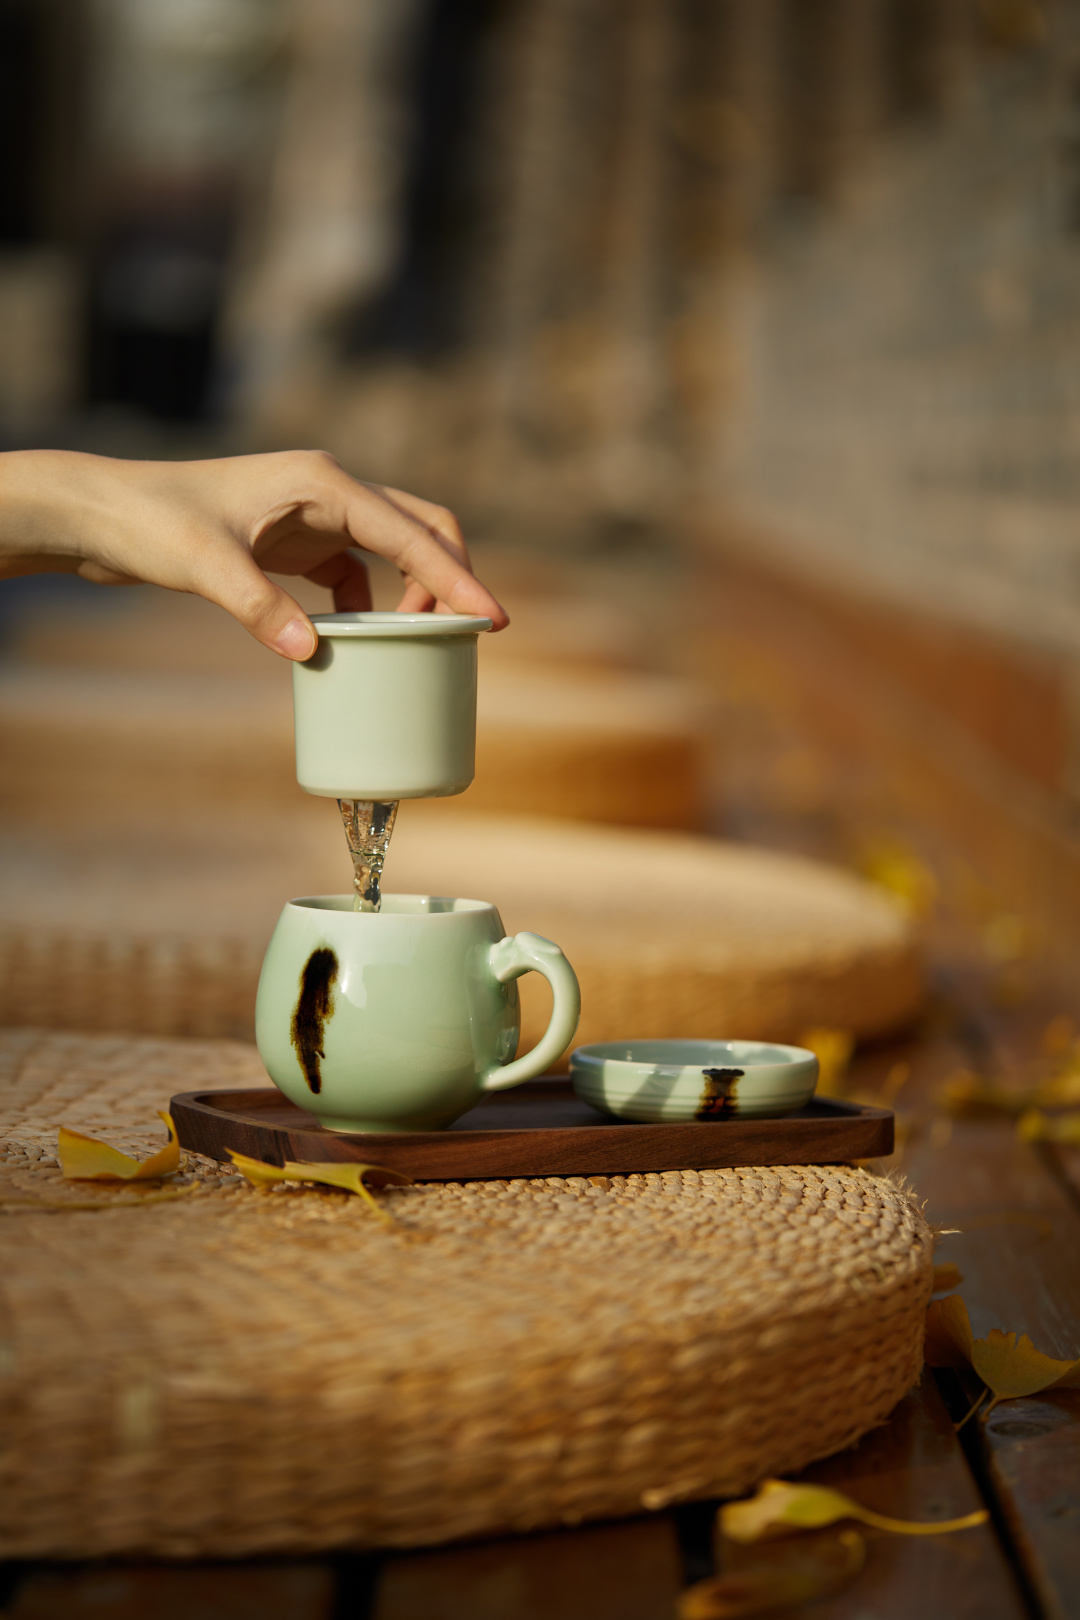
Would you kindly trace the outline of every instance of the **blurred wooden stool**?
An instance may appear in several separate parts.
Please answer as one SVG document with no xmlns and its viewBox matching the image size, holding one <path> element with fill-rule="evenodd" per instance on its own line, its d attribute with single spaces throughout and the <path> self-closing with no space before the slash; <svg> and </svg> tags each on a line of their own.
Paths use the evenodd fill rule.
<svg viewBox="0 0 1080 1620">
<path fill-rule="evenodd" d="M 836 1026 L 862 1037 L 890 1029 L 914 1015 L 922 993 L 918 953 L 909 925 L 889 901 L 855 876 L 798 858 L 693 836 L 589 827 L 551 820 L 466 815 L 444 804 L 441 813 L 404 806 L 387 860 L 386 891 L 454 894 L 495 901 L 510 932 L 528 928 L 558 941 L 579 973 L 584 1001 L 577 1043 L 626 1037 L 684 1036 L 798 1039 L 809 1026 Z M 250 1035 L 259 963 L 281 905 L 298 894 L 348 891 L 351 874 L 334 806 L 314 804 L 316 815 L 174 821 L 110 836 L 103 830 L 59 840 L 54 832 L 10 832 L 0 840 L 0 887 L 7 898 L 0 933 L 0 1022 L 194 1035 Z M 523 1045 L 533 1045 L 547 1021 L 545 986 L 522 979 Z"/>
<path fill-rule="evenodd" d="M 461 810 L 551 816 L 620 825 L 695 830 L 704 826 L 707 808 L 707 722 L 704 704 L 689 683 L 626 672 L 578 669 L 571 672 L 540 664 L 482 659 L 478 698 L 476 780 L 458 802 Z"/>
<path fill-rule="evenodd" d="M 245 803 L 254 814 L 299 803 L 306 797 L 295 781 L 290 677 L 284 662 L 272 660 L 262 675 L 8 666 L 0 676 L 1 811 L 34 819 L 51 805 L 99 815 L 140 804 L 148 815 Z M 466 801 L 476 808 L 640 825 L 699 827 L 704 816 L 706 734 L 693 687 L 617 671 L 573 676 L 515 663 L 490 672 L 481 682 L 478 710 L 477 775 Z"/>
<path fill-rule="evenodd" d="M 66 830 L 45 818 L 34 828 L 23 822 L 0 827 L 0 1023 L 75 1029 L 252 1038 L 255 993 L 263 954 L 283 902 L 295 894 L 349 889 L 352 872 L 336 807 L 298 792 L 300 813 L 265 812 L 253 817 L 243 805 L 215 814 L 132 814 L 80 819 L 77 799 L 67 804 L 73 820 Z"/>
</svg>

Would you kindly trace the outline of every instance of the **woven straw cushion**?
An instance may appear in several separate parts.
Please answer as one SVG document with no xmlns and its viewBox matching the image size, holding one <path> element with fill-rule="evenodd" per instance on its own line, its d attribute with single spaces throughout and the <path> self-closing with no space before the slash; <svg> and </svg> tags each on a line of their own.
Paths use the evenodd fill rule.
<svg viewBox="0 0 1080 1620">
<path fill-rule="evenodd" d="M 449 807 L 421 812 L 406 804 L 399 817 L 387 865 L 386 890 L 450 893 L 495 900 L 509 930 L 531 929 L 559 942 L 578 971 L 584 998 L 578 1042 L 661 1036 L 799 1039 L 810 1026 L 840 1026 L 864 1036 L 900 1023 L 918 1007 L 921 989 L 917 949 L 909 926 L 886 897 L 849 874 L 802 859 L 713 840 L 509 818 L 465 816 Z M 283 901 L 298 894 L 343 891 L 352 883 L 345 842 L 333 803 L 310 801 L 307 815 L 164 829 L 160 826 L 86 838 L 18 834 L 0 840 L 0 884 L 6 899 L 0 934 L 0 1022 L 174 1034 L 250 1036 L 260 960 Z M 534 975 L 522 979 L 522 1050 L 535 1043 L 549 1016 L 550 994 Z"/>
<path fill-rule="evenodd" d="M 705 818 L 705 742 L 703 709 L 692 688 L 681 682 L 613 671 L 571 672 L 481 659 L 478 698 L 476 772 L 474 784 L 461 799 L 462 810 L 552 815 L 618 825 L 682 829 L 700 828 Z"/>
<path fill-rule="evenodd" d="M 263 954 L 284 899 L 312 888 L 348 889 L 351 869 L 336 805 L 302 796 L 304 813 L 155 821 L 145 817 L 126 827 L 76 827 L 65 837 L 54 826 L 0 831 L 0 891 L 5 899 L 0 925 L 0 1024 L 44 1024 L 57 1027 L 200 1036 L 252 1036 L 255 993 Z"/>
<path fill-rule="evenodd" d="M 240 804 L 261 810 L 295 803 L 304 796 L 295 779 L 292 701 L 287 669 L 270 657 L 262 673 L 225 676 L 191 673 L 9 666 L 0 676 L 0 748 L 8 765 L 0 784 L 0 808 L 20 816 L 50 804 L 79 802 L 85 815 L 139 802 L 149 811 Z M 498 668 L 481 682 L 478 705 L 477 776 L 466 798 L 482 810 L 522 812 L 542 807 L 550 815 L 637 825 L 697 827 L 703 819 L 705 746 L 700 708 L 692 689 L 678 682 L 616 672 L 571 676 L 524 666 Z"/>
<path fill-rule="evenodd" d="M 0 1471 L 0 1555 L 81 1557 L 116 1552 L 192 1556 L 337 1546 L 401 1546 L 629 1514 L 685 1498 L 738 1492 L 848 1444 L 885 1416 L 918 1374 L 932 1237 L 910 1197 L 860 1168 L 791 1168 L 419 1186 L 381 1194 L 398 1224 L 381 1226 L 358 1200 L 332 1191 L 280 1189 L 258 1194 L 215 1167 L 199 1166 L 197 1190 L 172 1201 L 126 1208 L 134 1193 L 71 1187 L 48 1162 L 58 1120 L 110 1133 L 119 1144 L 148 1149 L 161 1140 L 149 1117 L 177 1089 L 261 1079 L 254 1053 L 230 1044 L 157 1042 L 10 1032 L 0 1037 L 0 1130 L 15 1147 L 0 1166 L 2 1198 L 122 1201 L 104 1212 L 0 1203 L 4 1455 Z"/>
</svg>

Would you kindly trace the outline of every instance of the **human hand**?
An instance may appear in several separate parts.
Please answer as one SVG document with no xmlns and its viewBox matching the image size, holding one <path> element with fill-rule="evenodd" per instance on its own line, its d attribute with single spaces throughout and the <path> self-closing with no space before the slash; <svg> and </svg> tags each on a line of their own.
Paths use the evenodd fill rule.
<svg viewBox="0 0 1080 1620">
<path fill-rule="evenodd" d="M 0 577 L 46 571 L 68 571 L 102 584 L 149 582 L 200 595 L 223 606 L 258 640 L 287 658 L 305 660 L 315 650 L 316 634 L 304 610 L 265 572 L 303 576 L 331 590 L 337 611 L 364 611 L 372 607 L 367 568 L 354 546 L 389 560 L 401 570 L 405 584 L 399 611 L 448 611 L 490 617 L 497 630 L 509 623 L 505 611 L 473 574 L 458 523 L 451 512 L 404 492 L 355 480 L 324 452 L 294 451 L 193 462 L 124 461 L 64 451 L 25 451 L 0 454 Z"/>
</svg>

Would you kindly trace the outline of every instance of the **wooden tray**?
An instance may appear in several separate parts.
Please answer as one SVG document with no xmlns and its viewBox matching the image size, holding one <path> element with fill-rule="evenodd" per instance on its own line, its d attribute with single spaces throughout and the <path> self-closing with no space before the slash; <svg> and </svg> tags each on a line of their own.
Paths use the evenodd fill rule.
<svg viewBox="0 0 1080 1620">
<path fill-rule="evenodd" d="M 417 1180 L 435 1181 L 646 1172 L 755 1165 L 832 1163 L 890 1155 L 894 1144 L 894 1114 L 887 1109 L 817 1098 L 799 1112 L 781 1119 L 727 1120 L 665 1124 L 628 1123 L 604 1116 L 577 1098 L 565 1077 L 545 1077 L 493 1095 L 444 1131 L 425 1133 L 373 1133 L 351 1136 L 324 1130 L 312 1115 L 288 1102 L 277 1089 L 196 1091 L 175 1095 L 169 1105 L 182 1147 L 228 1163 L 230 1148 L 269 1163 L 365 1160 L 402 1171 Z"/>
</svg>

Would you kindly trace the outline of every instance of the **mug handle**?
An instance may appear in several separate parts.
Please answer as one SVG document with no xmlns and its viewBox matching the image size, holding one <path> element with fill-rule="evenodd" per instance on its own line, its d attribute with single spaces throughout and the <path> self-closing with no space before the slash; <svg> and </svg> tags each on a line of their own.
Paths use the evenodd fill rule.
<svg viewBox="0 0 1080 1620">
<path fill-rule="evenodd" d="M 495 978 L 504 984 L 532 970 L 540 972 L 551 984 L 553 995 L 553 1011 L 547 1030 L 537 1045 L 529 1052 L 505 1065 L 493 1064 L 481 1076 L 481 1085 L 484 1092 L 508 1088 L 542 1073 L 559 1057 L 572 1040 L 580 1016 L 580 989 L 575 973 L 560 948 L 552 942 L 534 933 L 523 932 L 505 938 L 492 946 L 488 954 L 488 964 Z"/>
</svg>

